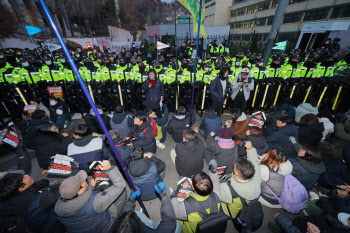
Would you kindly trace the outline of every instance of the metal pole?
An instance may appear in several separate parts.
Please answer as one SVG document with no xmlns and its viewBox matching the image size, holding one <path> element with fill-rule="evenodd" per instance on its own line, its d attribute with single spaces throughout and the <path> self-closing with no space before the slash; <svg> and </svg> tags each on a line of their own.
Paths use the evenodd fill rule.
<svg viewBox="0 0 350 233">
<path fill-rule="evenodd" d="M 45 0 L 39 0 L 39 1 L 52 28 L 56 36 L 59 41 L 66 56 L 77 78 L 80 85 L 90 104 L 103 130 L 110 144 L 110 145 L 114 145 L 112 138 L 111 138 L 107 129 L 88 91 L 82 78 L 64 42 L 62 37 L 59 32 L 47 7 L 44 1 Z M 137 191 L 136 187 L 134 185 L 125 165 L 124 164 L 117 150 L 116 151 L 116 147 L 113 146 L 111 147 L 114 153 L 116 158 L 121 166 L 125 175 L 126 176 L 130 186 L 133 191 Z M 141 207 L 145 211 L 145 215 L 149 218 L 149 215 L 139 196 L 137 198 L 139 203 Z"/>
<path fill-rule="evenodd" d="M 278 31 L 282 22 L 283 17 L 286 5 L 287 5 L 287 0 L 279 0 L 277 8 L 275 14 L 274 19 L 272 24 L 271 29 L 266 45 L 265 53 L 263 59 L 264 64 L 267 64 L 272 50 L 273 45 L 274 47 L 274 42 Z"/>
<path fill-rule="evenodd" d="M 43 60 L 37 48 L 37 47 L 34 42 L 31 36 L 28 34 L 35 48 L 35 49 L 37 52 L 41 60 Z"/>
<path fill-rule="evenodd" d="M 191 41 L 191 35 L 190 22 L 191 17 L 189 17 L 189 38 Z"/>
<path fill-rule="evenodd" d="M 192 122 L 193 106 L 194 99 L 195 85 L 196 78 L 197 62 L 198 52 L 199 36 L 200 28 L 201 18 L 202 4 L 202 0 L 200 0 L 200 6 L 199 13 L 198 26 L 197 37 L 196 48 L 195 65 L 194 75 L 192 87 L 192 95 L 191 102 L 190 119 L 190 127 L 192 126 Z"/>
<path fill-rule="evenodd" d="M 178 106 L 178 96 L 179 94 L 177 86 L 178 88 L 178 57 L 177 50 L 179 49 L 176 49 L 175 52 L 176 58 L 175 75 L 176 86 L 174 87 L 176 88 L 175 91 L 176 94 L 175 99 L 176 97 L 175 102 L 175 110 L 177 110 Z M 177 24 L 176 20 L 177 22 L 176 7 L 176 3 L 177 1 L 174 2 L 175 10 L 175 31 L 174 46 L 174 50 L 176 46 L 177 28 Z"/>
</svg>

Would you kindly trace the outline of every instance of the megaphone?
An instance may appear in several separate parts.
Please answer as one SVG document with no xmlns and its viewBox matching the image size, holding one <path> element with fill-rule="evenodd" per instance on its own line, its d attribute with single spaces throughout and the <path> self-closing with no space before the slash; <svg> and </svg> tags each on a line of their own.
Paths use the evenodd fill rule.
<svg viewBox="0 0 350 233">
<path fill-rule="evenodd" d="M 155 84 L 155 80 L 151 79 L 149 83 L 152 85 Z"/>
</svg>

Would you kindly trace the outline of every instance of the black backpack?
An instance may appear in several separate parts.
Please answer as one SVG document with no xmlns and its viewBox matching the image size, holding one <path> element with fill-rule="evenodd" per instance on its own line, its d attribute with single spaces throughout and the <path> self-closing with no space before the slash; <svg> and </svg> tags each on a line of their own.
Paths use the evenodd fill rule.
<svg viewBox="0 0 350 233">
<path fill-rule="evenodd" d="M 221 208 L 219 213 L 217 205 L 215 195 L 213 192 L 209 195 L 210 203 L 210 214 L 208 214 L 203 206 L 196 200 L 192 197 L 191 196 L 185 199 L 197 212 L 199 215 L 203 220 L 201 221 L 197 224 L 196 233 L 221 233 L 226 231 L 227 225 L 227 220 L 233 219 L 226 216 L 223 212 Z"/>
<path fill-rule="evenodd" d="M 231 193 L 236 194 L 239 196 L 241 202 L 243 206 L 241 210 L 238 213 L 234 221 L 234 224 L 237 230 L 240 232 L 248 233 L 257 230 L 261 226 L 264 216 L 264 214 L 262 210 L 262 206 L 260 202 L 256 200 L 252 200 L 248 204 L 246 200 L 240 196 L 238 194 L 232 187 L 228 182 L 228 185 L 231 191 Z M 232 216 L 229 208 L 227 204 L 227 208 L 230 215 L 232 218 Z"/>
</svg>

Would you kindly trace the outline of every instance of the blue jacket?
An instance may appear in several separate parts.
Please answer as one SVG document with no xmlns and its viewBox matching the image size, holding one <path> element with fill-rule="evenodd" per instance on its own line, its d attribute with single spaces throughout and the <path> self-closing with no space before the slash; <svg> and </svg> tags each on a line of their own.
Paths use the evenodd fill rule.
<svg viewBox="0 0 350 233">
<path fill-rule="evenodd" d="M 210 90 L 211 98 L 213 101 L 220 102 L 224 102 L 224 92 L 219 76 L 211 82 L 210 86 Z M 226 80 L 226 90 L 229 86 L 229 83 L 227 77 Z"/>
<path fill-rule="evenodd" d="M 286 113 L 290 118 L 294 119 L 295 117 L 295 109 L 293 105 L 289 103 L 284 103 L 281 105 L 280 106 Z"/>
<path fill-rule="evenodd" d="M 211 132 L 214 132 L 216 136 L 220 134 L 222 122 L 220 117 L 216 115 L 217 114 L 213 111 L 210 111 L 205 114 L 201 124 L 200 127 L 200 129 L 204 129 L 204 138 L 207 139 L 208 135 L 210 135 Z"/>
<path fill-rule="evenodd" d="M 110 125 L 112 129 L 115 129 L 119 131 L 122 141 L 125 137 L 127 137 L 133 125 L 133 118 L 129 116 L 128 116 L 124 113 L 114 113 L 112 118 L 110 121 Z"/>
<path fill-rule="evenodd" d="M 283 151 L 287 153 L 288 157 L 291 158 L 295 157 L 297 154 L 292 144 L 289 140 L 289 137 L 292 136 L 298 141 L 298 127 L 292 124 L 291 125 L 287 125 L 283 127 L 280 127 L 279 129 L 268 136 L 264 137 L 269 146 L 269 148 L 276 148 Z"/>
<path fill-rule="evenodd" d="M 158 183 L 162 181 L 162 180 L 157 171 L 155 164 L 152 162 L 151 166 L 147 172 L 147 173 L 141 176 L 137 177 L 130 175 L 134 184 L 135 185 L 140 189 L 141 193 L 141 199 L 144 200 L 151 200 L 157 198 L 156 193 L 154 188 Z"/>
<path fill-rule="evenodd" d="M 101 232 L 105 232 L 110 225 L 111 217 L 108 209 L 101 213 L 97 213 L 94 208 L 93 203 L 95 196 L 98 192 L 93 192 L 89 199 L 84 206 L 79 212 L 72 216 L 66 217 L 57 217 L 63 224 L 66 228 L 68 232 L 94 233 Z"/>
<path fill-rule="evenodd" d="M 161 96 L 164 96 L 164 84 L 160 80 L 156 79 L 154 84 L 150 87 L 149 88 L 150 83 L 150 79 L 148 78 L 143 84 L 142 88 L 145 93 L 146 97 L 146 101 L 155 102 L 159 103 L 161 99 Z"/>
</svg>

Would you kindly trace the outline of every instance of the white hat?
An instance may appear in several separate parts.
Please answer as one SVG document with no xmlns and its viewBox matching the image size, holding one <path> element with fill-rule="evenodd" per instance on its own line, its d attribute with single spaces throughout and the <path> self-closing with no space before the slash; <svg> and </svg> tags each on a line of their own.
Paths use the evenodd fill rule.
<svg viewBox="0 0 350 233">
<path fill-rule="evenodd" d="M 249 69 L 247 68 L 243 68 L 241 72 L 242 74 L 242 72 L 245 73 L 250 73 Z"/>
</svg>

